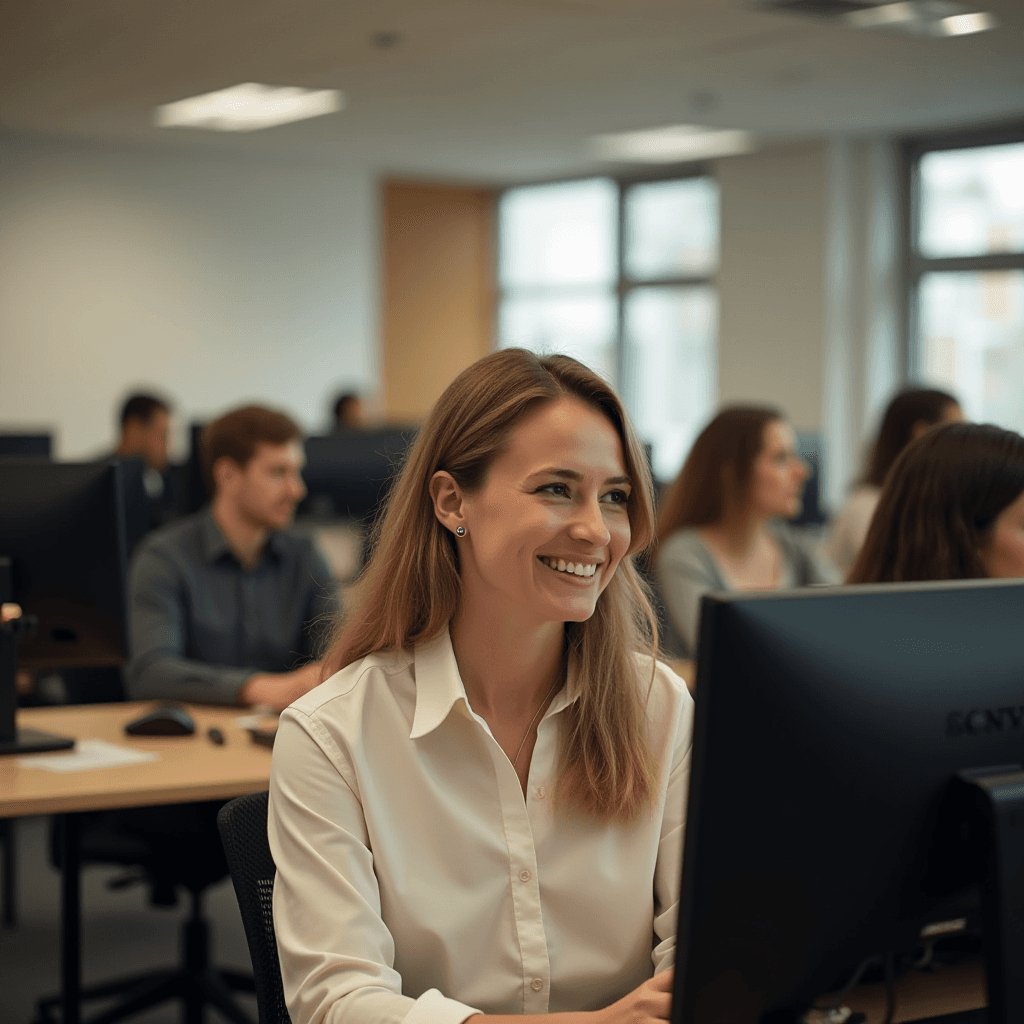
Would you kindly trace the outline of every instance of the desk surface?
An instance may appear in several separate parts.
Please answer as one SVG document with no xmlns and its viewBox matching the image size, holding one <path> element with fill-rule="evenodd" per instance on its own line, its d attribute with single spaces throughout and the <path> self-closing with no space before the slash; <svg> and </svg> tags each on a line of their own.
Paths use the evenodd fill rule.
<svg viewBox="0 0 1024 1024">
<path fill-rule="evenodd" d="M 192 705 L 187 708 L 197 723 L 195 735 L 182 737 L 135 737 L 124 734 L 124 725 L 154 705 L 149 702 L 20 709 L 17 724 L 79 739 L 95 738 L 159 755 L 157 760 L 135 765 L 62 773 L 19 765 L 20 759 L 47 755 L 0 755 L 0 818 L 231 798 L 268 788 L 272 751 L 253 742 L 247 732 L 235 725 L 235 720 L 246 713 L 244 709 Z M 212 725 L 222 731 L 226 743 L 216 746 L 205 734 Z"/>
</svg>

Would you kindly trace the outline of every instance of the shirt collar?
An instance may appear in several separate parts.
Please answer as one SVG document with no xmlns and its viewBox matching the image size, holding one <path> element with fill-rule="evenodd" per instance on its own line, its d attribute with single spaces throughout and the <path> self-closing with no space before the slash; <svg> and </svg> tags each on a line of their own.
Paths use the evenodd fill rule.
<svg viewBox="0 0 1024 1024">
<path fill-rule="evenodd" d="M 415 708 L 410 738 L 417 739 L 438 728 L 460 701 L 467 714 L 473 714 L 459 670 L 447 627 L 440 636 L 416 647 L 414 651 L 415 691 Z M 566 684 L 552 701 L 544 716 L 546 718 L 561 711 L 579 699 L 579 685 L 574 673 L 570 671 Z"/>
<path fill-rule="evenodd" d="M 237 560 L 215 518 L 211 506 L 207 505 L 205 509 L 200 512 L 200 532 L 203 554 L 208 563 L 214 562 L 226 555 L 230 555 L 231 559 Z M 278 532 L 272 532 L 269 536 L 263 553 L 271 553 L 278 561 L 282 557 L 283 551 L 282 540 Z"/>
<path fill-rule="evenodd" d="M 410 739 L 417 739 L 429 733 L 441 725 L 456 704 L 461 700 L 468 713 L 470 707 L 452 647 L 447 627 L 437 638 L 414 648 L 414 665 L 416 689 L 416 703 Z"/>
</svg>

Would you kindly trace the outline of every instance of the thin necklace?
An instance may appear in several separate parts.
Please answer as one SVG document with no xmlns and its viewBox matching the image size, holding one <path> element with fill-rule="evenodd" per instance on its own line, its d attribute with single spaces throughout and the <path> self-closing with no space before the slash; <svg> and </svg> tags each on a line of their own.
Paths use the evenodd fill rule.
<svg viewBox="0 0 1024 1024">
<path fill-rule="evenodd" d="M 527 730 L 512 762 L 513 769 L 515 769 L 518 759 L 532 730 L 538 719 L 545 705 L 553 694 L 560 681 L 557 679 L 540 704 Z"/>
</svg>

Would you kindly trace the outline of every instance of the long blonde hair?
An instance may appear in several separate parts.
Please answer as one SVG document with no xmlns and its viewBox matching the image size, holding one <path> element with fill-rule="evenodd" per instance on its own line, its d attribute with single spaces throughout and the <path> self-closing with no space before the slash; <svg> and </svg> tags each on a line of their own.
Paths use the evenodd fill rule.
<svg viewBox="0 0 1024 1024">
<path fill-rule="evenodd" d="M 565 623 L 568 673 L 580 683 L 579 699 L 565 711 L 555 801 L 560 807 L 610 820 L 630 820 L 652 802 L 657 771 L 647 740 L 646 699 L 653 673 L 645 680 L 636 655 L 645 649 L 655 656 L 658 640 L 656 619 L 632 557 L 646 549 L 654 534 L 653 489 L 643 449 L 617 395 L 604 380 L 575 359 L 561 355 L 539 357 L 523 349 L 506 349 L 482 358 L 457 377 L 438 400 L 420 432 L 375 529 L 370 561 L 350 596 L 348 615 L 339 625 L 324 665 L 327 675 L 373 652 L 414 646 L 439 636 L 456 612 L 461 593 L 457 543 L 436 517 L 428 486 L 435 472 L 445 469 L 468 494 L 483 486 L 489 466 L 506 448 L 515 425 L 539 405 L 569 396 L 583 401 L 607 417 L 620 436 L 626 471 L 634 484 L 628 505 L 632 543 L 587 621 Z"/>
</svg>

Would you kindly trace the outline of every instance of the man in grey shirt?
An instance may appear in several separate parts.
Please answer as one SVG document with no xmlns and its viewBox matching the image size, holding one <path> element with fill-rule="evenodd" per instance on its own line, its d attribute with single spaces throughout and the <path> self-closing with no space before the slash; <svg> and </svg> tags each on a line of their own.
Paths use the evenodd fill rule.
<svg viewBox="0 0 1024 1024">
<path fill-rule="evenodd" d="M 319 682 L 320 663 L 309 659 L 315 655 L 318 637 L 336 611 L 336 583 L 324 560 L 309 540 L 285 532 L 305 491 L 300 474 L 304 459 L 298 427 L 282 413 L 251 405 L 228 414 L 209 424 L 202 436 L 203 465 L 214 496 L 209 507 L 149 535 L 136 552 L 129 573 L 130 657 L 126 670 L 126 688 L 133 699 L 161 698 L 203 703 L 270 706 L 281 710 Z"/>
</svg>

